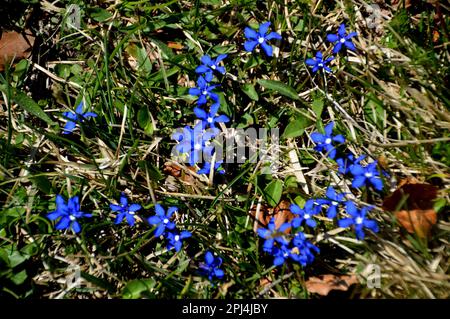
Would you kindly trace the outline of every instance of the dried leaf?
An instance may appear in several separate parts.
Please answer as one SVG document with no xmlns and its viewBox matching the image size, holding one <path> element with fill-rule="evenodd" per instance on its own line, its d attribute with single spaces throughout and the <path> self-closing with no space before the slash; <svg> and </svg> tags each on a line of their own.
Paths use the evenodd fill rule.
<svg viewBox="0 0 450 319">
<path fill-rule="evenodd" d="M 350 286 L 359 282 L 355 275 L 346 275 L 338 276 L 330 274 L 326 275 L 322 275 L 319 277 L 310 277 L 306 282 L 306 287 L 309 293 L 316 293 L 325 296 L 332 290 L 336 290 L 347 291 Z"/>
<path fill-rule="evenodd" d="M 15 32 L 2 32 L 0 40 L 0 71 L 3 71 L 5 66 L 9 61 L 13 59 L 18 60 L 26 58 L 30 55 L 31 49 L 34 43 L 35 37 L 28 32 L 25 33 L 25 35 Z"/>
<path fill-rule="evenodd" d="M 429 234 L 432 227 L 437 221 L 437 215 L 433 208 L 433 202 L 436 198 L 438 189 L 434 186 L 429 184 L 421 183 L 414 179 L 407 179 L 400 182 L 398 189 L 384 200 L 383 204 L 383 208 L 388 211 L 395 212 L 395 215 L 400 224 L 410 233 L 415 233 L 422 238 L 426 238 Z"/>
<path fill-rule="evenodd" d="M 437 221 L 437 215 L 434 209 L 420 210 L 422 209 L 417 209 L 413 210 L 403 210 L 395 213 L 395 215 L 400 224 L 410 233 L 415 233 L 421 238 L 426 238 L 429 234 L 432 227 Z"/>
</svg>

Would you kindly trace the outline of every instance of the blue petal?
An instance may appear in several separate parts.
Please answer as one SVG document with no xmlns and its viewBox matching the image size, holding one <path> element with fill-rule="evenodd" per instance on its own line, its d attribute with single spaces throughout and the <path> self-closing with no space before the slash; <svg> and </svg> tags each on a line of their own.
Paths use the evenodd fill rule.
<svg viewBox="0 0 450 319">
<path fill-rule="evenodd" d="M 340 37 L 344 37 L 346 32 L 345 28 L 346 28 L 344 23 L 342 23 L 339 28 L 338 30 L 338 34 Z"/>
<path fill-rule="evenodd" d="M 214 120 L 215 122 L 220 123 L 226 123 L 230 121 L 231 120 L 227 117 L 229 116 L 223 115 L 221 115 L 217 117 Z"/>
<path fill-rule="evenodd" d="M 217 278 L 220 279 L 224 277 L 224 271 L 220 269 L 214 269 L 214 273 Z"/>
<path fill-rule="evenodd" d="M 271 22 L 267 21 L 269 22 L 265 22 L 260 25 L 259 30 L 260 35 L 262 35 L 262 36 L 266 34 L 271 24 Z"/>
<path fill-rule="evenodd" d="M 69 217 L 67 216 L 63 216 L 56 225 L 54 229 L 61 230 L 68 228 L 70 223 L 71 222 Z"/>
<path fill-rule="evenodd" d="M 177 211 L 178 211 L 178 207 L 174 206 L 172 206 L 168 208 L 166 217 L 169 218 Z"/>
<path fill-rule="evenodd" d="M 198 73 L 202 74 L 210 70 L 209 67 L 208 67 L 204 65 L 202 65 L 198 66 L 195 70 L 196 73 Z"/>
<path fill-rule="evenodd" d="M 370 177 L 370 182 L 374 187 L 376 190 L 381 191 L 383 188 L 383 184 L 382 180 L 378 177 L 372 177 L 371 179 Z"/>
<path fill-rule="evenodd" d="M 274 262 L 273 260 L 273 264 L 276 266 L 279 266 L 283 264 L 285 261 L 286 260 L 282 257 L 275 257 Z"/>
<path fill-rule="evenodd" d="M 158 216 L 162 217 L 165 216 L 165 211 L 163 207 L 159 204 L 156 204 L 155 207 L 155 211 L 157 215 Z"/>
<path fill-rule="evenodd" d="M 308 58 L 305 62 L 307 65 L 312 66 L 316 65 L 316 61 L 314 59 Z"/>
<path fill-rule="evenodd" d="M 267 42 L 262 42 L 264 43 L 261 43 L 261 47 L 262 47 L 267 56 L 272 57 L 273 53 L 273 51 L 272 46 L 266 43 Z"/>
<path fill-rule="evenodd" d="M 342 47 L 342 43 L 340 42 L 338 42 L 334 47 L 332 52 L 335 54 L 336 54 L 340 51 Z"/>
<path fill-rule="evenodd" d="M 162 221 L 160 217 L 156 216 L 152 216 L 147 219 L 149 223 L 149 224 L 153 225 L 160 224 Z"/>
<path fill-rule="evenodd" d="M 244 48 L 247 52 L 251 52 L 253 51 L 255 47 L 258 43 L 258 42 L 254 40 L 252 41 L 246 41 L 244 44 Z"/>
<path fill-rule="evenodd" d="M 141 205 L 137 204 L 131 204 L 128 209 L 131 212 L 135 212 L 141 209 L 142 207 Z"/>
<path fill-rule="evenodd" d="M 201 92 L 199 88 L 190 88 L 189 90 L 189 94 L 191 95 L 198 96 L 202 93 Z"/>
<path fill-rule="evenodd" d="M 75 112 L 78 114 L 82 114 L 83 108 L 83 103 L 82 100 L 76 108 Z"/>
<path fill-rule="evenodd" d="M 124 217 L 125 217 L 125 213 L 120 213 L 116 216 L 115 223 L 116 225 L 121 223 Z"/>
<path fill-rule="evenodd" d="M 372 220 L 364 220 L 364 222 L 363 222 L 365 227 L 371 230 L 376 233 L 377 232 L 379 231 L 378 225 L 377 225 L 376 221 Z"/>
<path fill-rule="evenodd" d="M 329 34 L 328 33 L 327 38 L 328 41 L 333 43 L 339 40 L 339 39 L 338 35 L 334 34 Z"/>
<path fill-rule="evenodd" d="M 61 133 L 66 134 L 67 134 L 73 131 L 76 125 L 76 123 L 72 121 L 67 121 L 64 127 L 64 131 Z"/>
<path fill-rule="evenodd" d="M 111 210 L 115 212 L 120 211 L 124 210 L 123 209 L 122 206 L 114 204 L 111 204 L 109 205 Z"/>
<path fill-rule="evenodd" d="M 203 109 L 196 107 L 195 107 L 193 111 L 194 111 L 195 115 L 200 119 L 206 120 L 207 119 L 207 115 L 205 111 Z"/>
<path fill-rule="evenodd" d="M 209 55 L 205 55 L 203 56 L 202 56 L 200 60 L 203 64 L 208 65 L 212 64 L 211 63 L 211 59 Z"/>
<path fill-rule="evenodd" d="M 92 112 L 85 112 L 87 113 L 83 114 L 83 117 L 86 118 L 90 117 L 94 117 L 94 118 L 98 116 L 96 113 Z"/>
<path fill-rule="evenodd" d="M 64 214 L 58 211 L 55 211 L 48 213 L 46 216 L 48 219 L 53 221 L 54 220 L 60 217 L 61 216 L 65 215 Z"/>
<path fill-rule="evenodd" d="M 264 38 L 267 40 L 278 39 L 278 40 L 282 39 L 282 36 L 276 32 L 271 32 Z"/>
<path fill-rule="evenodd" d="M 338 221 L 338 226 L 342 228 L 346 228 L 351 226 L 353 224 L 353 220 L 350 218 L 344 218 L 339 220 Z"/>
<path fill-rule="evenodd" d="M 135 219 L 134 215 L 130 214 L 126 214 L 126 219 L 128 223 L 130 226 L 134 226 L 135 220 Z"/>
<path fill-rule="evenodd" d="M 366 179 L 364 175 L 360 175 L 356 177 L 355 178 L 352 183 L 352 186 L 355 188 L 359 188 L 365 185 L 365 183 Z"/>
<path fill-rule="evenodd" d="M 246 27 L 244 30 L 245 37 L 250 40 L 255 40 L 257 37 L 258 36 L 256 31 L 253 29 L 249 27 Z M 251 51 L 254 49 L 249 50 Z"/>
<path fill-rule="evenodd" d="M 325 137 L 324 135 L 317 132 L 313 132 L 311 135 L 311 138 L 313 142 L 317 144 L 318 143 L 324 143 L 326 138 Z"/>
<path fill-rule="evenodd" d="M 357 36 L 357 32 L 352 32 L 348 34 L 345 38 L 347 40 L 348 40 L 353 37 Z"/>
<path fill-rule="evenodd" d="M 79 233 L 81 231 L 81 227 L 79 223 L 77 221 L 73 221 L 71 227 L 75 233 Z"/>
<path fill-rule="evenodd" d="M 214 263 L 214 258 L 213 254 L 209 251 L 208 250 L 205 254 L 205 261 L 207 265 L 212 265 L 213 261 Z"/>
<path fill-rule="evenodd" d="M 340 143 L 344 143 L 345 141 L 345 140 L 344 136 L 343 136 L 339 134 L 340 135 L 335 135 L 337 136 L 333 137 L 333 141 Z"/>
<path fill-rule="evenodd" d="M 351 41 L 352 40 L 348 40 L 344 42 L 345 46 L 349 49 L 353 51 L 356 51 L 356 47 L 354 45 Z"/>
<path fill-rule="evenodd" d="M 159 237 L 164 232 L 165 228 L 164 224 L 159 224 L 156 229 L 154 235 L 155 237 Z"/>
</svg>

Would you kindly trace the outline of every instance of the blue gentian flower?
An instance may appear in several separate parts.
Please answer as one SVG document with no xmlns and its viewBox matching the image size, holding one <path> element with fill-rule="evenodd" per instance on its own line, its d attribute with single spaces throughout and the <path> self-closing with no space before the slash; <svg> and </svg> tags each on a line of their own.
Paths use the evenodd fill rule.
<svg viewBox="0 0 450 319">
<path fill-rule="evenodd" d="M 286 230 L 291 227 L 290 223 L 286 223 L 282 224 L 279 228 L 276 228 L 275 221 L 274 217 L 272 217 L 268 224 L 267 229 L 262 228 L 258 228 L 257 232 L 259 236 L 265 240 L 263 246 L 263 250 L 267 252 L 271 253 L 274 247 L 275 241 L 282 245 L 287 245 L 289 242 L 285 237 L 283 233 Z"/>
<path fill-rule="evenodd" d="M 216 116 L 217 113 L 220 106 L 220 104 L 219 103 L 215 103 L 211 105 L 209 113 L 207 113 L 202 109 L 198 107 L 194 108 L 194 112 L 198 119 L 202 120 L 204 127 L 203 125 L 204 128 L 208 127 L 215 128 L 215 124 L 218 123 L 225 123 L 229 122 L 230 119 L 226 115 L 222 115 Z"/>
<path fill-rule="evenodd" d="M 313 262 L 315 258 L 313 252 L 318 253 L 320 252 L 319 248 L 307 240 L 303 232 L 297 232 L 292 240 L 293 247 L 291 250 L 291 258 L 303 266 L 305 266 Z"/>
<path fill-rule="evenodd" d="M 310 199 L 306 201 L 303 209 L 298 206 L 299 205 L 293 204 L 290 205 L 290 211 L 294 214 L 299 216 L 295 217 L 292 221 L 292 227 L 298 227 L 304 222 L 310 227 L 314 228 L 317 223 L 312 217 L 320 212 L 320 206 L 314 199 Z"/>
<path fill-rule="evenodd" d="M 97 117 L 97 114 L 92 112 L 87 112 L 83 113 L 83 102 L 80 102 L 75 111 L 75 113 L 71 112 L 63 112 L 62 114 L 67 120 L 67 121 L 63 130 L 62 134 L 67 134 L 71 133 L 74 129 L 76 125 L 77 122 L 81 122 L 86 119 L 90 117 Z"/>
<path fill-rule="evenodd" d="M 125 218 L 127 222 L 130 226 L 134 226 L 135 220 L 135 212 L 141 209 L 141 205 L 137 204 L 128 204 L 128 200 L 125 194 L 121 192 L 120 201 L 120 205 L 114 204 L 110 204 L 111 211 L 118 212 L 118 213 L 115 220 L 115 224 L 120 224 L 123 220 Z"/>
<path fill-rule="evenodd" d="M 282 39 L 281 35 L 275 32 L 271 32 L 268 34 L 266 34 L 271 23 L 269 22 L 265 22 L 260 25 L 258 31 L 256 31 L 250 27 L 246 27 L 244 31 L 246 39 L 249 40 L 244 43 L 244 47 L 247 52 L 252 52 L 258 44 L 263 48 L 266 55 L 271 57 L 273 53 L 272 46 L 266 42 L 273 39 Z"/>
<path fill-rule="evenodd" d="M 176 252 L 179 252 L 182 246 L 182 240 L 190 237 L 193 235 L 188 231 L 181 231 L 181 234 L 176 231 L 173 232 L 168 232 L 167 235 L 168 242 L 167 247 L 168 251 L 174 247 Z"/>
<path fill-rule="evenodd" d="M 338 164 L 338 172 L 345 175 L 345 174 L 349 173 L 352 166 L 359 163 L 361 161 L 367 156 L 363 155 L 362 155 L 355 159 L 354 155 L 350 153 L 344 158 L 340 158 L 336 159 L 336 163 Z"/>
<path fill-rule="evenodd" d="M 176 146 L 176 150 L 182 153 L 187 153 L 189 157 L 189 163 L 192 167 L 201 160 L 203 152 L 206 151 L 207 146 L 207 142 L 217 135 L 220 131 L 216 128 L 210 128 L 205 131 L 203 128 L 203 124 L 200 120 L 194 127 L 193 129 L 189 127 L 184 128 L 182 133 L 180 132 L 173 134 L 172 137 L 179 140 L 181 142 Z"/>
<path fill-rule="evenodd" d="M 311 138 L 316 145 L 314 149 L 319 152 L 325 150 L 328 154 L 329 158 L 334 159 L 336 154 L 336 150 L 334 146 L 333 147 L 333 142 L 341 143 L 345 143 L 345 138 L 340 134 L 333 137 L 332 133 L 334 125 L 334 121 L 325 126 L 324 131 L 325 129 L 325 135 L 318 132 L 311 133 Z"/>
<path fill-rule="evenodd" d="M 204 77 L 200 76 L 197 81 L 197 87 L 189 89 L 189 94 L 191 95 L 198 96 L 197 104 L 202 105 L 207 103 L 208 98 L 212 99 L 215 103 L 219 102 L 219 96 L 215 93 L 211 91 L 216 88 L 218 85 L 211 85 L 206 81 Z"/>
<path fill-rule="evenodd" d="M 178 209 L 177 207 L 169 207 L 167 211 L 167 215 L 164 209 L 160 204 L 156 204 L 155 209 L 156 215 L 154 216 L 149 217 L 148 220 L 149 224 L 153 225 L 157 225 L 157 227 L 154 234 L 155 237 L 158 237 L 163 234 L 166 230 L 166 229 L 173 230 L 175 227 L 175 223 L 174 223 L 170 220 L 172 216 Z"/>
<path fill-rule="evenodd" d="M 357 33 L 356 32 L 352 32 L 347 35 L 346 36 L 345 24 L 341 24 L 338 30 L 338 34 L 328 34 L 327 36 L 327 40 L 332 43 L 338 42 L 337 43 L 333 49 L 333 53 L 336 54 L 340 51 L 343 45 L 349 49 L 353 51 L 357 51 L 353 43 L 352 42 L 351 38 L 357 35 Z"/>
<path fill-rule="evenodd" d="M 354 225 L 354 227 L 357 239 L 362 240 L 365 236 L 363 228 L 368 228 L 374 232 L 378 232 L 378 226 L 376 221 L 367 219 L 366 215 L 369 210 L 374 207 L 364 207 L 359 211 L 354 203 L 349 201 L 346 205 L 346 212 L 352 217 L 348 218 L 344 218 L 338 221 L 339 227 L 345 228 Z"/>
<path fill-rule="evenodd" d="M 321 205 L 327 205 L 329 206 L 327 210 L 327 216 L 328 218 L 332 218 L 336 217 L 338 210 L 339 204 L 341 204 L 345 202 L 345 194 L 341 193 L 342 194 L 337 194 L 335 190 L 331 185 L 327 189 L 326 194 L 326 198 L 324 199 L 318 199 L 317 202 Z"/>
<path fill-rule="evenodd" d="M 364 167 L 359 164 L 353 164 L 350 169 L 350 171 L 354 178 L 352 182 L 352 187 L 359 188 L 365 185 L 372 185 L 376 190 L 381 191 L 383 188 L 383 183 L 379 175 L 377 168 L 377 161 L 375 161 Z"/>
<path fill-rule="evenodd" d="M 273 263 L 274 266 L 280 266 L 284 264 L 288 259 L 292 257 L 291 251 L 288 247 L 288 246 L 283 244 L 279 247 L 273 247 L 272 254 L 274 258 Z"/>
<path fill-rule="evenodd" d="M 208 55 L 204 55 L 201 59 L 202 65 L 198 66 L 195 71 L 197 73 L 201 75 L 204 75 L 206 81 L 208 82 L 212 81 L 213 77 L 213 72 L 216 71 L 222 74 L 225 74 L 225 69 L 223 66 L 219 66 L 220 62 L 227 57 L 227 54 L 221 54 L 215 59 L 210 59 L 212 58 Z"/>
<path fill-rule="evenodd" d="M 222 262 L 222 258 L 220 257 L 214 257 L 212 253 L 208 250 L 205 255 L 205 263 L 201 263 L 199 266 L 200 271 L 202 275 L 207 276 L 211 282 L 214 278 L 221 279 L 224 277 L 224 272 L 223 270 L 219 268 L 221 266 Z"/>
<path fill-rule="evenodd" d="M 326 69 L 324 70 L 331 73 L 333 71 L 326 65 L 335 58 L 332 56 L 323 61 L 323 56 L 321 52 L 320 51 L 316 53 L 316 55 L 315 59 L 311 58 L 308 58 L 305 62 L 308 66 L 312 67 L 312 72 L 315 73 L 320 69 Z"/>
<path fill-rule="evenodd" d="M 47 218 L 53 221 L 60 218 L 55 228 L 58 230 L 71 229 L 76 233 L 80 232 L 81 228 L 80 224 L 78 223 L 78 219 L 84 217 L 92 217 L 92 214 L 88 214 L 81 211 L 80 212 L 79 197 L 75 196 L 69 199 L 67 205 L 64 199 L 61 195 L 57 195 L 56 200 L 56 210 L 51 212 L 47 214 Z"/>
</svg>

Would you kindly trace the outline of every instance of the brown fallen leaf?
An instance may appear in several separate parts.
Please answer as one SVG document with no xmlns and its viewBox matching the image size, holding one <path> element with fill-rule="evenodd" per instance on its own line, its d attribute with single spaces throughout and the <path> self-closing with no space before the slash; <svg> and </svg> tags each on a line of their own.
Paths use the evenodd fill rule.
<svg viewBox="0 0 450 319">
<path fill-rule="evenodd" d="M 0 40 L 0 71 L 4 70 L 6 64 L 10 62 L 13 59 L 17 61 L 24 58 L 28 58 L 31 52 L 31 49 L 34 43 L 35 37 L 31 35 L 31 33 L 27 31 L 23 34 L 15 32 L 2 32 Z"/>
<path fill-rule="evenodd" d="M 356 275 L 344 275 L 338 276 L 330 274 L 322 275 L 318 277 L 311 277 L 305 282 L 307 290 L 311 293 L 316 293 L 325 296 L 332 290 L 336 290 L 347 291 L 350 286 L 359 282 Z"/>
<path fill-rule="evenodd" d="M 436 200 L 438 188 L 432 185 L 424 183 L 420 183 L 414 179 L 408 179 L 400 182 L 397 190 L 395 191 L 383 201 L 382 207 L 386 210 L 394 213 L 399 223 L 410 233 L 415 233 L 422 238 L 426 238 L 429 234 L 433 225 L 437 223 L 437 215 L 433 208 L 433 202 L 435 198 Z"/>
<path fill-rule="evenodd" d="M 395 213 L 395 215 L 400 224 L 410 233 L 416 233 L 420 238 L 424 238 L 428 237 L 432 227 L 437 221 L 437 216 L 436 212 L 432 209 L 423 210 L 419 209 L 413 210 L 402 210 Z"/>
</svg>

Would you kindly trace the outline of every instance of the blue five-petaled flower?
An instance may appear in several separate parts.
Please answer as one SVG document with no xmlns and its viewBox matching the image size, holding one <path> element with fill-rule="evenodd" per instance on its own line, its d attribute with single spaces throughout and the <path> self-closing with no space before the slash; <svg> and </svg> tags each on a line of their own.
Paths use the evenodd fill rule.
<svg viewBox="0 0 450 319">
<path fill-rule="evenodd" d="M 320 69 L 324 69 L 326 71 L 331 73 L 332 71 L 327 65 L 328 63 L 334 59 L 334 57 L 332 56 L 324 60 L 323 61 L 323 56 L 321 52 L 319 52 L 321 51 L 317 52 L 315 58 L 308 58 L 305 62 L 308 66 L 312 67 L 312 72 L 315 73 Z"/>
<path fill-rule="evenodd" d="M 333 147 L 333 142 L 341 143 L 345 143 L 345 138 L 340 134 L 333 137 L 332 133 L 334 125 L 334 121 L 325 126 L 324 131 L 325 129 L 325 135 L 318 132 L 311 133 L 311 138 L 316 145 L 314 149 L 319 152 L 323 150 L 328 151 L 328 156 L 332 159 L 334 159 L 336 154 L 336 150 L 334 146 Z"/>
<path fill-rule="evenodd" d="M 344 218 L 338 221 L 339 227 L 345 228 L 354 225 L 354 227 L 357 239 L 362 240 L 365 236 L 363 228 L 371 229 L 374 233 L 379 231 L 376 221 L 367 219 L 366 216 L 367 212 L 373 207 L 364 207 L 359 210 L 354 203 L 350 201 L 346 203 L 346 212 L 352 217 L 348 218 Z"/>
<path fill-rule="evenodd" d="M 163 234 L 166 230 L 167 229 L 172 231 L 175 227 L 175 223 L 174 223 L 170 220 L 172 216 L 178 209 L 178 208 L 174 206 L 168 208 L 167 213 L 166 213 L 164 209 L 160 204 L 156 204 L 155 209 L 156 215 L 148 218 L 148 222 L 152 225 L 156 225 L 157 227 L 154 234 L 155 237 L 158 237 Z"/>
<path fill-rule="evenodd" d="M 275 221 L 274 217 L 272 217 L 268 224 L 267 229 L 261 228 L 257 229 L 258 234 L 261 238 L 265 239 L 263 246 L 263 250 L 267 252 L 271 253 L 274 247 L 275 241 L 282 245 L 286 245 L 290 242 L 286 238 L 283 233 L 286 230 L 291 227 L 290 223 L 286 223 L 282 224 L 279 228 L 276 228 Z"/>
<path fill-rule="evenodd" d="M 314 228 L 317 223 L 312 217 L 320 212 L 321 207 L 314 199 L 310 199 L 306 201 L 303 209 L 298 206 L 299 205 L 293 204 L 290 205 L 290 209 L 293 214 L 299 215 L 292 220 L 292 227 L 299 227 L 304 222 L 310 227 Z"/>
<path fill-rule="evenodd" d="M 205 262 L 199 265 L 199 269 L 202 275 L 207 276 L 211 282 L 214 278 L 221 279 L 224 277 L 224 272 L 223 270 L 219 268 L 221 266 L 222 262 L 222 258 L 220 257 L 214 257 L 214 255 L 209 251 L 208 250 L 205 254 Z"/>
<path fill-rule="evenodd" d="M 273 53 L 272 46 L 266 42 L 273 39 L 282 39 L 281 35 L 275 32 L 271 32 L 267 34 L 268 29 L 271 23 L 269 22 L 265 22 L 260 25 L 258 31 L 256 31 L 250 27 L 246 27 L 244 31 L 245 36 L 248 40 L 244 43 L 244 47 L 246 51 L 251 52 L 254 50 L 257 45 L 260 45 L 266 54 L 266 55 L 271 57 Z"/>
<path fill-rule="evenodd" d="M 210 85 L 208 81 L 202 76 L 199 76 L 198 80 L 197 81 L 197 87 L 189 89 L 189 94 L 191 95 L 198 96 L 197 104 L 199 105 L 203 105 L 207 103 L 208 98 L 212 99 L 215 103 L 219 103 L 219 96 L 215 93 L 211 91 L 216 88 L 218 85 Z"/>
<path fill-rule="evenodd" d="M 335 190 L 331 185 L 327 189 L 326 194 L 326 198 L 322 199 L 318 199 L 317 202 L 321 205 L 327 205 L 329 206 L 327 210 L 327 217 L 331 219 L 332 218 L 336 217 L 338 210 L 339 205 L 345 202 L 345 194 L 341 193 L 337 194 Z"/>
<path fill-rule="evenodd" d="M 189 231 L 185 231 L 177 232 L 179 231 L 175 231 L 173 232 L 168 232 L 167 235 L 168 242 L 167 247 L 168 250 L 174 248 L 177 253 L 181 250 L 183 238 L 184 239 L 191 237 L 192 235 Z"/>
<path fill-rule="evenodd" d="M 225 123 L 229 122 L 230 119 L 226 115 L 222 115 L 216 116 L 217 113 L 219 109 L 220 105 L 219 103 L 215 103 L 211 105 L 209 113 L 198 107 L 194 108 L 194 113 L 203 123 L 205 129 L 208 125 L 211 128 L 215 128 L 215 124 L 218 123 Z"/>
<path fill-rule="evenodd" d="M 80 197 L 76 196 L 69 198 L 67 205 L 64 199 L 61 195 L 57 195 L 56 200 L 56 210 L 51 212 L 47 214 L 47 218 L 53 221 L 60 218 L 55 228 L 58 230 L 71 229 L 76 233 L 80 232 L 81 227 L 77 219 L 84 217 L 92 217 L 92 214 L 85 213 L 80 211 L 79 198 Z"/>
<path fill-rule="evenodd" d="M 126 195 L 122 193 L 119 200 L 120 204 L 121 205 L 114 204 L 110 204 L 111 211 L 118 212 L 118 213 L 115 220 L 115 224 L 120 224 L 123 220 L 125 218 L 127 222 L 130 226 L 134 226 L 135 220 L 135 212 L 141 209 L 141 205 L 137 204 L 129 204 Z"/>
<path fill-rule="evenodd" d="M 227 54 L 220 54 L 216 59 L 212 59 L 209 55 L 204 55 L 201 59 L 202 65 L 198 66 L 195 71 L 199 74 L 204 75 L 205 80 L 208 82 L 212 81 L 213 77 L 213 72 L 215 71 L 222 74 L 225 74 L 225 69 L 223 66 L 219 66 L 220 62 L 227 57 Z"/>
<path fill-rule="evenodd" d="M 328 34 L 327 36 L 327 40 L 332 43 L 338 42 L 337 43 L 332 50 L 334 54 L 338 53 L 341 49 L 343 45 L 347 48 L 351 50 L 356 51 L 356 49 L 351 39 L 351 38 L 356 36 L 357 34 L 356 32 L 352 32 L 347 35 L 346 36 L 345 24 L 341 24 L 338 30 L 338 34 Z"/>
<path fill-rule="evenodd" d="M 87 112 L 83 113 L 83 102 L 80 102 L 75 111 L 75 113 L 73 112 L 63 112 L 62 114 L 67 120 L 67 121 L 64 128 L 62 133 L 64 134 L 68 134 L 72 132 L 75 128 L 77 122 L 81 123 L 84 120 L 89 118 L 90 117 L 97 117 L 97 114 L 93 112 Z"/>
<path fill-rule="evenodd" d="M 350 171 L 354 178 L 352 182 L 352 187 L 359 188 L 365 185 L 372 185 L 376 190 L 381 191 L 383 188 L 383 183 L 379 175 L 377 168 L 377 161 L 375 161 L 364 167 L 360 164 L 354 164 L 350 167 Z"/>
</svg>

